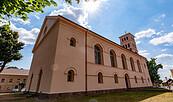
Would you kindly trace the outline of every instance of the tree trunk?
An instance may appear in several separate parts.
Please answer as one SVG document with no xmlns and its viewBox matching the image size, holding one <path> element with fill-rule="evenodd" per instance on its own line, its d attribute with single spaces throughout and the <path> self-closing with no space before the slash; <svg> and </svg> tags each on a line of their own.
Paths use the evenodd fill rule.
<svg viewBox="0 0 173 102">
<path fill-rule="evenodd" d="M 2 72 L 7 62 L 4 61 L 3 65 L 1 66 L 0 73 Z"/>
</svg>

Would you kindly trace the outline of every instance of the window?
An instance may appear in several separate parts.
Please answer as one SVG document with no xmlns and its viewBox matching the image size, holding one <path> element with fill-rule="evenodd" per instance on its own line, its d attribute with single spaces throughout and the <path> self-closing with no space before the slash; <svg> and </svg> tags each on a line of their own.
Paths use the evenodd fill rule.
<svg viewBox="0 0 173 102">
<path fill-rule="evenodd" d="M 127 48 L 127 45 L 125 45 L 125 48 Z"/>
<path fill-rule="evenodd" d="M 142 83 L 144 83 L 143 77 L 141 77 Z"/>
<path fill-rule="evenodd" d="M 103 64 L 102 55 L 102 50 L 100 46 L 99 45 L 95 45 L 94 47 L 95 51 L 95 64 Z"/>
<path fill-rule="evenodd" d="M 17 79 L 17 83 L 21 82 L 20 81 L 20 79 Z"/>
<path fill-rule="evenodd" d="M 130 47 L 130 44 L 128 42 L 128 47 Z"/>
<path fill-rule="evenodd" d="M 9 81 L 10 83 L 13 82 L 13 79 L 10 79 Z"/>
<path fill-rule="evenodd" d="M 99 72 L 98 75 L 98 83 L 103 83 L 103 76 L 101 72 Z"/>
<path fill-rule="evenodd" d="M 126 41 L 126 38 L 124 38 L 124 41 Z"/>
<path fill-rule="evenodd" d="M 3 77 L 1 80 L 2 83 L 6 81 L 5 80 Z"/>
<path fill-rule="evenodd" d="M 135 71 L 134 61 L 132 57 L 130 57 L 130 62 L 132 70 L 133 71 Z"/>
<path fill-rule="evenodd" d="M 2 90 L 2 86 L 0 86 L 0 90 Z"/>
<path fill-rule="evenodd" d="M 118 83 L 118 77 L 116 73 L 114 76 L 114 79 L 115 83 Z"/>
<path fill-rule="evenodd" d="M 137 60 L 137 64 L 139 72 L 141 72 L 142 74 L 142 72 L 139 60 Z"/>
<path fill-rule="evenodd" d="M 45 34 L 47 30 L 47 26 L 46 26 L 43 33 L 45 36 Z"/>
<path fill-rule="evenodd" d="M 71 38 L 70 41 L 70 46 L 76 47 L 76 40 L 73 38 Z"/>
<path fill-rule="evenodd" d="M 110 56 L 111 66 L 113 67 L 117 67 L 116 55 L 114 51 L 112 49 L 110 52 Z"/>
<path fill-rule="evenodd" d="M 135 75 L 134 79 L 135 77 L 135 83 L 137 83 L 137 77 Z"/>
<path fill-rule="evenodd" d="M 123 38 L 122 41 L 123 43 Z"/>
<path fill-rule="evenodd" d="M 68 71 L 68 75 L 67 80 L 69 82 L 74 82 L 74 72 L 75 71 L 72 70 Z"/>
<path fill-rule="evenodd" d="M 23 79 L 24 82 L 26 82 L 26 79 Z"/>
<path fill-rule="evenodd" d="M 150 84 L 150 79 L 148 77 L 148 81 Z"/>
<path fill-rule="evenodd" d="M 126 59 L 124 54 L 122 54 L 121 57 L 123 68 L 123 69 L 127 69 Z"/>
<path fill-rule="evenodd" d="M 10 90 L 10 87 L 7 87 L 7 90 Z"/>
<path fill-rule="evenodd" d="M 146 65 L 144 64 L 145 69 L 146 67 Z"/>
<path fill-rule="evenodd" d="M 125 38 L 128 40 L 128 37 Z"/>
</svg>

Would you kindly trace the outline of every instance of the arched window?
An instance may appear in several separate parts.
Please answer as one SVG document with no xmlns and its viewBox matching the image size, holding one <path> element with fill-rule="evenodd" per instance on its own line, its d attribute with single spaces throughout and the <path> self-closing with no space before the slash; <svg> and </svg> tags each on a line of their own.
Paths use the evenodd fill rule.
<svg viewBox="0 0 173 102">
<path fill-rule="evenodd" d="M 111 66 L 113 67 L 117 67 L 117 63 L 116 56 L 115 52 L 112 50 L 110 52 L 110 56 Z"/>
<path fill-rule="evenodd" d="M 135 75 L 135 83 L 137 83 L 137 77 Z"/>
<path fill-rule="evenodd" d="M 135 71 L 134 61 L 132 57 L 130 57 L 130 62 L 132 70 L 133 71 Z"/>
<path fill-rule="evenodd" d="M 118 77 L 116 73 L 114 76 L 114 79 L 115 83 L 118 83 Z"/>
<path fill-rule="evenodd" d="M 95 53 L 95 64 L 103 64 L 103 54 L 102 56 L 103 52 L 102 54 L 102 49 L 99 45 L 95 45 L 94 47 Z"/>
<path fill-rule="evenodd" d="M 100 71 L 98 74 L 98 83 L 103 83 L 103 75 Z"/>
<path fill-rule="evenodd" d="M 123 68 L 123 69 L 127 69 L 127 65 L 125 56 L 126 55 L 122 54 L 121 57 Z"/>
<path fill-rule="evenodd" d="M 127 48 L 127 45 L 125 45 L 125 48 Z"/>
<path fill-rule="evenodd" d="M 74 71 L 73 70 L 69 70 L 68 73 L 67 81 L 70 82 L 74 82 Z"/>
<path fill-rule="evenodd" d="M 146 67 L 146 65 L 144 64 L 145 69 Z"/>
<path fill-rule="evenodd" d="M 74 46 L 76 46 L 76 42 L 75 38 L 72 37 L 70 40 L 70 46 L 76 47 Z"/>
<path fill-rule="evenodd" d="M 125 38 L 128 40 L 128 37 Z"/>
<path fill-rule="evenodd" d="M 139 60 L 137 60 L 137 64 L 139 72 L 142 72 Z"/>
<path fill-rule="evenodd" d="M 130 47 L 130 44 L 128 42 L 128 47 Z"/>
<path fill-rule="evenodd" d="M 141 77 L 142 83 L 144 83 L 143 77 Z"/>
</svg>

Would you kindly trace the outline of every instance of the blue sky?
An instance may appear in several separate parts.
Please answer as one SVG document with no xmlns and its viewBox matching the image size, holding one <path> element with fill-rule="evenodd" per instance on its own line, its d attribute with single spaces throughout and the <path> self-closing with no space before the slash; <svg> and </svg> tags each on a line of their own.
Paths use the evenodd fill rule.
<svg viewBox="0 0 173 102">
<path fill-rule="evenodd" d="M 9 63 L 7 66 L 16 66 L 20 68 L 29 69 L 31 64 L 32 58 L 32 50 L 40 29 L 44 20 L 45 16 L 53 15 L 57 15 L 59 14 L 87 28 L 88 28 L 97 33 L 119 44 L 119 36 L 125 34 L 125 31 L 131 33 L 136 36 L 135 40 L 136 40 L 139 53 L 147 58 L 158 58 L 157 63 L 160 63 L 164 65 L 163 69 L 159 71 L 162 80 L 166 77 L 171 77 L 170 68 L 173 68 L 173 9 L 173 5 L 172 7 L 173 1 L 171 0 L 113 0 L 98 0 L 93 4 L 91 3 L 89 4 L 83 1 L 78 5 L 74 0 L 72 5 L 69 5 L 64 2 L 60 0 L 57 0 L 58 7 L 53 6 L 45 8 L 45 14 L 39 13 L 33 13 L 29 14 L 29 18 L 27 21 L 23 21 L 17 18 L 10 19 L 11 23 L 12 21 L 11 27 L 12 29 L 19 32 L 20 36 L 20 40 L 26 44 L 24 48 L 21 52 L 24 56 L 22 60 Z"/>
</svg>

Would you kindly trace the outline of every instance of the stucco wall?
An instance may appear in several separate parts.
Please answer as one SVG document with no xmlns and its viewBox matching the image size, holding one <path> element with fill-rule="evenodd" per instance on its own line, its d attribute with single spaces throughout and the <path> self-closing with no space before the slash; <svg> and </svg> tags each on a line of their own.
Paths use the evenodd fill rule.
<svg viewBox="0 0 173 102">
<path fill-rule="evenodd" d="M 33 56 L 32 62 L 28 79 L 27 89 L 28 91 L 30 80 L 31 80 L 31 76 L 33 73 L 32 85 L 31 83 L 30 91 L 32 92 L 36 92 L 37 84 L 40 70 L 41 70 L 42 68 L 43 72 L 40 85 L 39 92 L 42 91 L 44 93 L 50 93 L 50 89 L 51 85 L 50 86 L 52 79 L 52 74 L 54 62 L 55 54 L 56 50 L 56 46 L 58 33 L 58 23 L 52 30 L 49 34 L 48 32 L 47 35 L 48 35 L 40 45 L 35 52 Z M 50 28 L 49 26 L 48 28 Z"/>
</svg>

